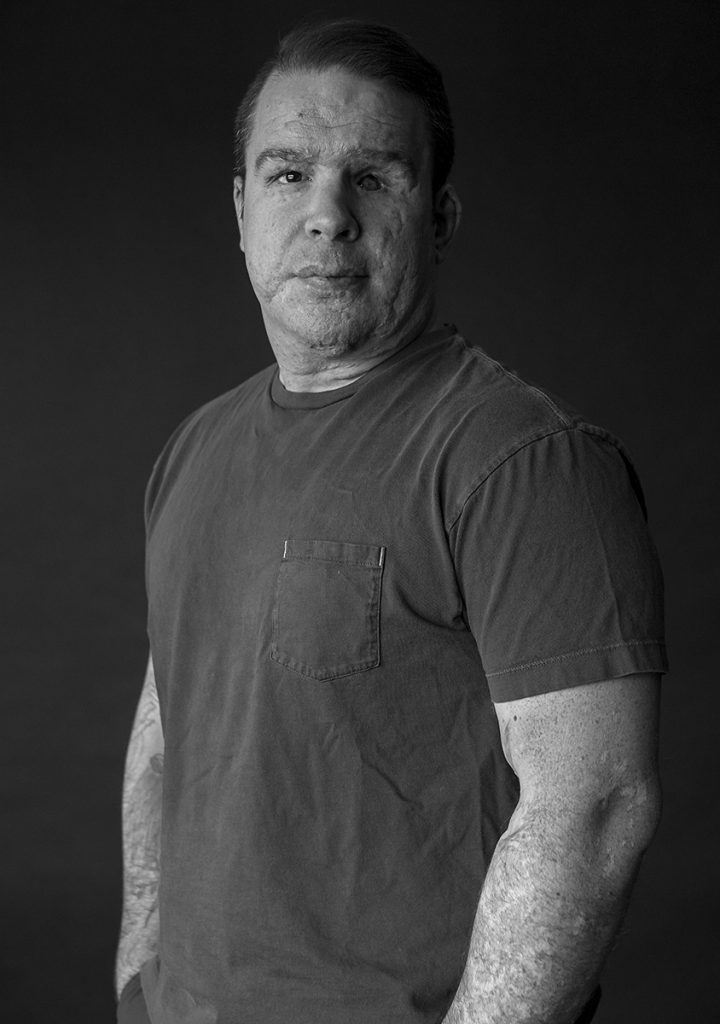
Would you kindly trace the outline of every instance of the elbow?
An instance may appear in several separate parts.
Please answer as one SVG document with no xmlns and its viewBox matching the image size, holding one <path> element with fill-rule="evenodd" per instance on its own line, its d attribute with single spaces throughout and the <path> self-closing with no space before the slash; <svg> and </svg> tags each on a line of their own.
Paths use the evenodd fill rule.
<svg viewBox="0 0 720 1024">
<path fill-rule="evenodd" d="M 609 874 L 634 875 L 659 826 L 662 812 L 662 793 L 659 779 L 655 776 L 622 784 L 604 801 L 600 811 L 600 825 L 601 846 L 606 869 Z"/>
</svg>

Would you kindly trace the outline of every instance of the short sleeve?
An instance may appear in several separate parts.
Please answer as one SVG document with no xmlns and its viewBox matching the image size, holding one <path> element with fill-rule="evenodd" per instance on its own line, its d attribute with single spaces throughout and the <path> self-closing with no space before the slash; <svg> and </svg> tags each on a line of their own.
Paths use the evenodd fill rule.
<svg viewBox="0 0 720 1024">
<path fill-rule="evenodd" d="M 577 426 L 532 441 L 505 458 L 467 498 L 451 532 L 457 576 L 464 602 L 464 614 L 477 643 L 493 700 L 499 702 L 636 673 L 668 671 L 664 641 L 663 580 L 657 554 L 649 532 L 637 478 L 625 455 L 609 437 Z"/>
</svg>

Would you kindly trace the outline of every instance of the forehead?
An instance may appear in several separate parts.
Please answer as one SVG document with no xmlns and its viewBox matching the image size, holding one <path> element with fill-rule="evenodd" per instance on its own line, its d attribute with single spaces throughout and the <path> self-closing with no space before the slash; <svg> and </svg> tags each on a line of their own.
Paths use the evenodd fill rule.
<svg viewBox="0 0 720 1024">
<path fill-rule="evenodd" d="M 267 146 L 300 144 L 328 151 L 358 147 L 383 148 L 405 151 L 421 164 L 423 155 L 429 155 L 430 142 L 423 107 L 418 98 L 396 88 L 382 80 L 365 78 L 337 68 L 327 70 L 277 74 L 270 76 L 258 97 L 248 148 L 248 157 Z"/>
</svg>

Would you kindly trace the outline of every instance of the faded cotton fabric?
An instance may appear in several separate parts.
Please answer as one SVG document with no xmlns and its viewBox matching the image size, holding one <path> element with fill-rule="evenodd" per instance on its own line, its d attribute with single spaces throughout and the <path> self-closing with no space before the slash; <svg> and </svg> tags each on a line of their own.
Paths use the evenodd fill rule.
<svg viewBox="0 0 720 1024">
<path fill-rule="evenodd" d="M 516 781 L 503 756 L 492 702 L 639 672 L 665 670 L 660 573 L 629 458 L 616 440 L 513 375 L 449 328 L 419 338 L 347 388 L 312 394 L 287 393 L 272 366 L 194 414 L 175 432 L 156 465 L 147 493 L 149 629 L 166 741 L 160 901 L 160 954 L 143 968 L 143 986 L 153 1024 L 410 1024 L 442 1020 L 462 972 L 482 881 L 494 847 L 518 798 Z"/>
<path fill-rule="evenodd" d="M 140 974 L 135 974 L 127 983 L 121 992 L 117 1007 L 116 1024 L 151 1024 L 142 991 Z"/>
</svg>

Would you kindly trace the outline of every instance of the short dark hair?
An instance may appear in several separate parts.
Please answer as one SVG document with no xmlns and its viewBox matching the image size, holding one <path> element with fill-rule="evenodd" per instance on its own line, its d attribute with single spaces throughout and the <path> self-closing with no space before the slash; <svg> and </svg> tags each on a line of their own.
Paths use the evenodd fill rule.
<svg viewBox="0 0 720 1024">
<path fill-rule="evenodd" d="M 276 53 L 263 64 L 248 88 L 236 114 L 234 128 L 234 175 L 244 178 L 246 173 L 245 156 L 252 128 L 257 101 L 262 88 L 272 74 L 305 71 L 319 71 L 337 67 L 367 78 L 385 80 L 400 90 L 416 96 L 424 107 L 432 144 L 433 165 L 432 178 L 433 194 L 447 181 L 454 158 L 454 133 L 450 109 L 441 74 L 437 67 L 419 53 L 403 34 L 382 24 L 350 19 L 335 19 L 301 23 L 281 39 Z"/>
</svg>

